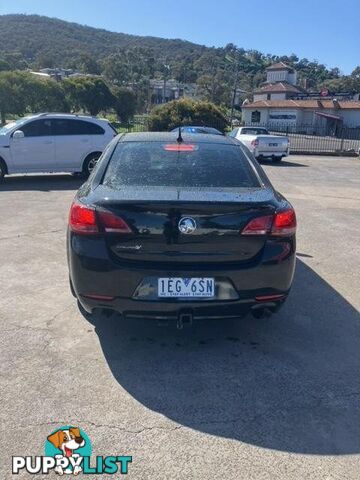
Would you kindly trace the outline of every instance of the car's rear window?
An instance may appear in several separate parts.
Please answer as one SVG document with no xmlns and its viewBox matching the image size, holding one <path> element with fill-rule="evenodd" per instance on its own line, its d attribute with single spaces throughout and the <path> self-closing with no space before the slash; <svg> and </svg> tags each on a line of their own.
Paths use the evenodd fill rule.
<svg viewBox="0 0 360 480">
<path fill-rule="evenodd" d="M 242 128 L 242 132 L 243 134 L 254 135 L 266 135 L 270 133 L 265 129 L 263 128 L 258 129 L 254 128 Z"/>
<path fill-rule="evenodd" d="M 178 151 L 178 144 L 170 142 L 120 142 L 115 149 L 103 179 L 103 184 L 114 189 L 118 189 L 124 186 L 194 187 L 232 188 L 237 187 L 260 187 L 259 180 L 240 146 L 211 143 L 181 144 L 182 151 Z"/>
</svg>

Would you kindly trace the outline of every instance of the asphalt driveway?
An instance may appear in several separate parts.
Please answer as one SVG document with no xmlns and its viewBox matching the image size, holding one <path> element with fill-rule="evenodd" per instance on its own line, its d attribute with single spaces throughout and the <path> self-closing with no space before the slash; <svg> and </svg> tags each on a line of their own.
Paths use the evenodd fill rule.
<svg viewBox="0 0 360 480">
<path fill-rule="evenodd" d="M 67 175 L 7 178 L 0 188 L 0 361 L 1 383 L 0 407 L 2 480 L 11 478 L 11 455 L 43 455 L 46 437 L 57 427 L 70 424 L 82 428 L 91 439 L 94 455 L 133 455 L 128 478 L 141 479 L 297 479 L 358 479 L 360 468 L 360 273 L 360 160 L 356 158 L 294 156 L 278 165 L 264 164 L 273 183 L 294 205 L 298 218 L 298 261 L 293 291 L 281 312 L 269 319 L 257 320 L 250 317 L 237 321 L 205 321 L 183 331 L 139 321 L 123 321 L 120 317 L 99 315 L 92 321 L 81 315 L 69 291 L 65 247 L 65 233 L 69 206 L 80 181 Z M 22 473 L 15 478 L 47 478 Z"/>
</svg>

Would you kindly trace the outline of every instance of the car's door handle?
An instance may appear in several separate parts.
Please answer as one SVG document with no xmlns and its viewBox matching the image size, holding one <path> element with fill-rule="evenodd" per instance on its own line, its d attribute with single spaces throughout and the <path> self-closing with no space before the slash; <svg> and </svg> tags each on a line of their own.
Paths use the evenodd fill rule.
<svg viewBox="0 0 360 480">
<path fill-rule="evenodd" d="M 81 140 L 84 144 L 85 143 L 89 142 L 89 139 L 83 139 Z"/>
</svg>

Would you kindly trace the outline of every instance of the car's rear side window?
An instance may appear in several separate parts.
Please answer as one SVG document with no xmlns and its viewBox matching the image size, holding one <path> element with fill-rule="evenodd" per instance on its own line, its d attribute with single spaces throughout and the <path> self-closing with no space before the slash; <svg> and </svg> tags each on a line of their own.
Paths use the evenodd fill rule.
<svg viewBox="0 0 360 480">
<path fill-rule="evenodd" d="M 178 151 L 178 145 L 171 142 L 121 142 L 116 146 L 103 179 L 103 184 L 115 189 L 119 189 L 123 186 L 198 187 L 230 188 L 239 187 L 260 187 L 259 181 L 252 167 L 240 146 L 212 143 L 180 144 L 186 149 L 191 151 Z"/>
<path fill-rule="evenodd" d="M 100 135 L 105 133 L 104 129 L 98 125 L 94 123 L 81 120 L 73 119 L 54 119 L 53 122 L 54 134 L 59 136 L 66 135 Z"/>
</svg>

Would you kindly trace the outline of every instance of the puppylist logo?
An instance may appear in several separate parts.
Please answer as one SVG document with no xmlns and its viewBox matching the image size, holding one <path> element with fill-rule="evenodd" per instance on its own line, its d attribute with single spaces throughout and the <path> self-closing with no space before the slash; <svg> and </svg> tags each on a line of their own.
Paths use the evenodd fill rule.
<svg viewBox="0 0 360 480">
<path fill-rule="evenodd" d="M 90 474 L 128 474 L 128 466 L 132 461 L 132 456 L 97 456 L 95 460 L 91 462 L 92 445 L 89 438 L 84 431 L 77 427 L 69 426 L 65 426 L 57 429 L 48 436 L 45 445 L 45 456 L 16 456 L 12 457 L 12 474 L 18 474 L 22 469 L 31 474 L 48 474 L 51 470 L 60 475 L 69 474 L 69 475 Z"/>
</svg>

